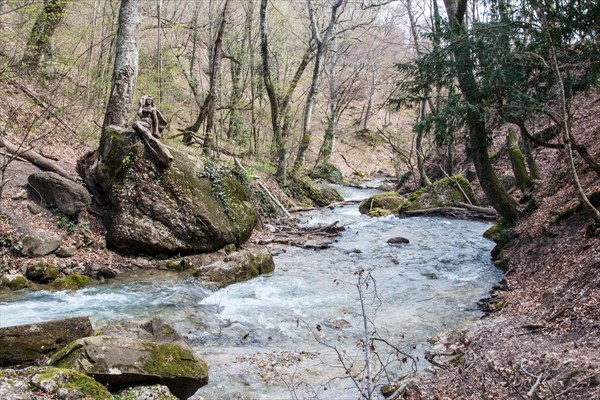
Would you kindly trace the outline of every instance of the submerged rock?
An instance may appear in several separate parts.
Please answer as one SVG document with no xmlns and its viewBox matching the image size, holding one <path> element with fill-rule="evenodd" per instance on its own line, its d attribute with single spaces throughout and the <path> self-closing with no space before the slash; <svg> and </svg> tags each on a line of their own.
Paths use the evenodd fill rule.
<svg viewBox="0 0 600 400">
<path fill-rule="evenodd" d="M 45 355 L 50 355 L 72 341 L 93 334 L 93 330 L 89 318 L 85 317 L 77 317 L 40 323 L 0 328 L 0 366 L 13 365 L 34 361 Z"/>
<path fill-rule="evenodd" d="M 407 239 L 403 237 L 394 237 L 387 240 L 388 245 L 389 244 L 407 244 L 411 242 Z"/>
<path fill-rule="evenodd" d="M 42 198 L 46 203 L 55 205 L 66 215 L 72 217 L 76 216 L 91 204 L 91 196 L 85 188 L 78 184 L 53 172 L 40 172 L 32 174 L 28 178 L 28 183 Z"/>
<path fill-rule="evenodd" d="M 208 367 L 204 361 L 194 354 L 192 350 L 174 343 L 166 343 L 160 344 L 136 339 L 110 336 L 94 336 L 80 339 L 72 343 L 57 353 L 47 362 L 54 367 L 74 369 L 92 377 L 113 391 L 136 385 L 160 384 L 167 386 L 173 395 L 180 399 L 187 399 L 208 382 Z"/>
<path fill-rule="evenodd" d="M 109 127 L 108 138 L 100 147 L 95 178 L 111 207 L 106 219 L 108 247 L 126 253 L 167 254 L 191 252 L 211 252 L 231 243 L 240 245 L 248 239 L 257 221 L 257 214 L 247 201 L 247 191 L 232 174 L 220 171 L 210 161 L 205 162 L 176 149 L 170 149 L 174 158 L 169 167 L 163 168 L 136 133 L 125 131 L 117 127 Z"/>
</svg>

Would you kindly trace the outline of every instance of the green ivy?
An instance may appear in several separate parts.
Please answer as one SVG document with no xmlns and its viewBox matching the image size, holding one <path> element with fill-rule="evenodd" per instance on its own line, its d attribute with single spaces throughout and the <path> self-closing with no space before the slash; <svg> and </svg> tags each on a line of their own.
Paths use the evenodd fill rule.
<svg viewBox="0 0 600 400">
<path fill-rule="evenodd" d="M 205 171 L 197 175 L 200 177 L 209 179 L 211 183 L 211 189 L 213 193 L 222 206 L 227 216 L 233 221 L 235 220 L 235 215 L 232 208 L 232 203 L 227 191 L 224 180 L 224 172 L 218 168 L 218 167 L 212 159 L 208 158 L 205 163 Z"/>
</svg>

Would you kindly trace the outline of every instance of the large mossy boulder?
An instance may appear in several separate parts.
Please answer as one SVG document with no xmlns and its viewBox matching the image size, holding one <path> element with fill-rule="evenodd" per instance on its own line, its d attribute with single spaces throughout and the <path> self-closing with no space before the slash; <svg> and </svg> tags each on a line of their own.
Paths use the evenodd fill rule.
<svg viewBox="0 0 600 400">
<path fill-rule="evenodd" d="M 99 329 L 97 335 L 123 337 L 136 339 L 158 343 L 174 343 L 187 345 L 185 339 L 170 325 L 160 318 L 154 318 L 149 321 L 123 320 L 112 322 Z"/>
<path fill-rule="evenodd" d="M 106 219 L 107 245 L 111 248 L 124 253 L 143 253 L 147 254 L 166 253 L 210 252 L 232 243 L 240 245 L 248 239 L 257 221 L 257 214 L 247 200 L 247 192 L 233 174 L 221 171 L 212 164 L 176 149 L 169 148 L 174 159 L 168 167 L 163 167 L 135 132 L 130 132 L 111 126 L 104 133 L 106 138 L 98 149 L 98 161 L 94 179 L 104 194 L 110 209 Z"/>
<path fill-rule="evenodd" d="M 315 180 L 320 179 L 335 184 L 344 184 L 344 178 L 340 170 L 336 166 L 332 164 L 327 163 L 325 164 L 319 164 L 315 166 L 313 170 L 309 172 L 309 177 Z"/>
<path fill-rule="evenodd" d="M 138 385 L 151 385 L 158 384 L 167 386 L 173 395 L 182 400 L 191 396 L 201 387 L 208 383 L 208 365 L 189 348 L 173 343 L 155 343 L 136 339 L 112 336 L 95 336 L 80 339 L 70 344 L 50 358 L 47 364 L 59 368 L 73 369 L 90 376 L 107 387 L 111 391 L 116 391 L 128 387 Z"/>
<path fill-rule="evenodd" d="M 307 176 L 298 176 L 291 179 L 290 183 L 286 189 L 295 198 L 305 202 L 309 202 L 318 207 L 324 207 L 334 203 L 343 201 L 343 197 L 333 188 L 326 185 L 321 185 L 316 183 Z"/>
<path fill-rule="evenodd" d="M 359 205 L 359 212 L 362 214 L 366 214 L 372 216 L 383 216 L 395 213 L 397 213 L 399 209 L 405 205 L 407 201 L 398 192 L 383 192 L 372 196 L 362 201 Z"/>
<path fill-rule="evenodd" d="M 477 200 L 474 192 L 468 180 L 460 175 L 449 177 L 436 181 L 431 185 L 420 189 L 412 193 L 408 198 L 408 203 L 402 207 L 402 211 L 409 211 L 441 207 L 450 207 L 459 202 L 477 204 Z"/>
<path fill-rule="evenodd" d="M 50 355 L 69 343 L 77 339 L 89 336 L 93 334 L 93 329 L 89 318 L 85 317 L 76 317 L 72 318 L 10 327 L 0 328 L 0 366 L 21 364 L 34 361 L 45 355 Z"/>
</svg>

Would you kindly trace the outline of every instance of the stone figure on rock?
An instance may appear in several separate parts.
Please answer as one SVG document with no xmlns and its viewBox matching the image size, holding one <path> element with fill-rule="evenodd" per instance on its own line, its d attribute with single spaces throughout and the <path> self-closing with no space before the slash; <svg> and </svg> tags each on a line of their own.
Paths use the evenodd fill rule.
<svg viewBox="0 0 600 400">
<path fill-rule="evenodd" d="M 152 152 L 156 155 L 158 159 L 164 166 L 168 166 L 172 162 L 173 158 L 168 149 L 163 144 L 158 141 L 162 136 L 162 132 L 167 125 L 167 122 L 162 115 L 156 108 L 154 104 L 154 98 L 150 95 L 143 95 L 139 101 L 137 114 L 140 120 L 133 123 L 132 127 L 144 140 Z"/>
</svg>

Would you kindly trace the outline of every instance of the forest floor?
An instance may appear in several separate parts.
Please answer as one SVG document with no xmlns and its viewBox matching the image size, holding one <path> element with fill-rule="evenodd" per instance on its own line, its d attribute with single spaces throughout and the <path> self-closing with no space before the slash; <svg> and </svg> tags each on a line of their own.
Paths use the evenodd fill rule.
<svg viewBox="0 0 600 400">
<path fill-rule="evenodd" d="M 407 387 L 403 396 L 408 399 L 585 399 L 600 398 L 600 238 L 589 234 L 590 220 L 578 212 L 557 222 L 557 215 L 577 204 L 564 154 L 559 150 L 535 148 L 536 154 L 543 178 L 530 194 L 538 200 L 539 207 L 525 215 L 511 231 L 512 239 L 502 252 L 501 258 L 508 260 L 510 269 L 505 276 L 505 285 L 492 293 L 493 311 L 479 323 L 458 335 L 449 334 L 441 341 L 452 356 L 432 358 L 440 367 L 434 376 Z M 35 228 L 58 232 L 65 235 L 68 243 L 76 244 L 81 241 L 88 243 L 71 258 L 59 258 L 53 255 L 45 257 L 46 262 L 57 264 L 63 271 L 89 264 L 117 265 L 124 270 L 146 267 L 155 260 L 142 257 L 126 257 L 107 250 L 103 243 L 104 229 L 99 216 L 89 212 L 82 213 L 77 224 L 70 223 L 50 209 L 44 208 L 36 215 L 31 208 L 40 203 L 39 197 L 27 190 L 26 177 L 37 169 L 27 162 L 16 160 L 8 167 L 7 184 L 0 202 L 0 274 L 19 272 L 32 260 L 18 257 L 14 248 L 22 231 Z M 312 243 L 298 226 L 266 222 L 262 230 L 255 233 L 252 240 L 256 244 L 284 247 L 290 243 L 307 247 L 320 245 L 337 233 L 335 225 L 313 233 L 317 238 Z M 579 102 L 573 118 L 573 134 L 585 145 L 596 160 L 600 159 L 600 101 L 597 94 Z M 75 161 L 94 146 L 73 136 L 46 135 L 35 144 L 68 171 L 75 173 Z M 14 89 L 3 84 L 0 88 L 0 96 L 6 100 L 0 111 L 0 120 L 33 118 L 34 109 L 16 114 L 8 110 L 19 109 L 19 98 Z M 600 190 L 599 177 L 579 159 L 578 168 L 583 185 L 590 193 Z M 497 165 L 500 175 L 509 175 L 507 158 L 499 158 Z M 501 150 L 504 140 L 498 137 L 494 151 Z M 52 117 L 40 126 L 51 123 Z M 369 160 L 370 169 L 377 170 Z"/>
<path fill-rule="evenodd" d="M 408 388 L 403 397 L 410 399 L 600 399 L 600 238 L 597 231 L 592 233 L 591 220 L 580 213 L 561 219 L 559 214 L 579 203 L 567 168 L 566 157 L 561 150 L 535 148 L 536 156 L 543 177 L 530 194 L 538 200 L 539 207 L 525 215 L 512 230 L 510 243 L 503 249 L 500 258 L 508 261 L 509 269 L 505 276 L 504 284 L 491 294 L 492 312 L 479 323 L 457 335 L 448 333 L 443 351 L 453 355 L 443 357 L 447 362 L 440 364 L 435 376 Z M 578 101 L 573 119 L 573 135 L 587 147 L 596 160 L 600 159 L 600 98 L 596 96 Z M 576 156 L 582 186 L 587 189 L 587 195 L 600 190 L 600 178 Z M 507 160 L 498 162 L 497 169 L 502 171 L 502 164 L 508 170 Z"/>
</svg>

